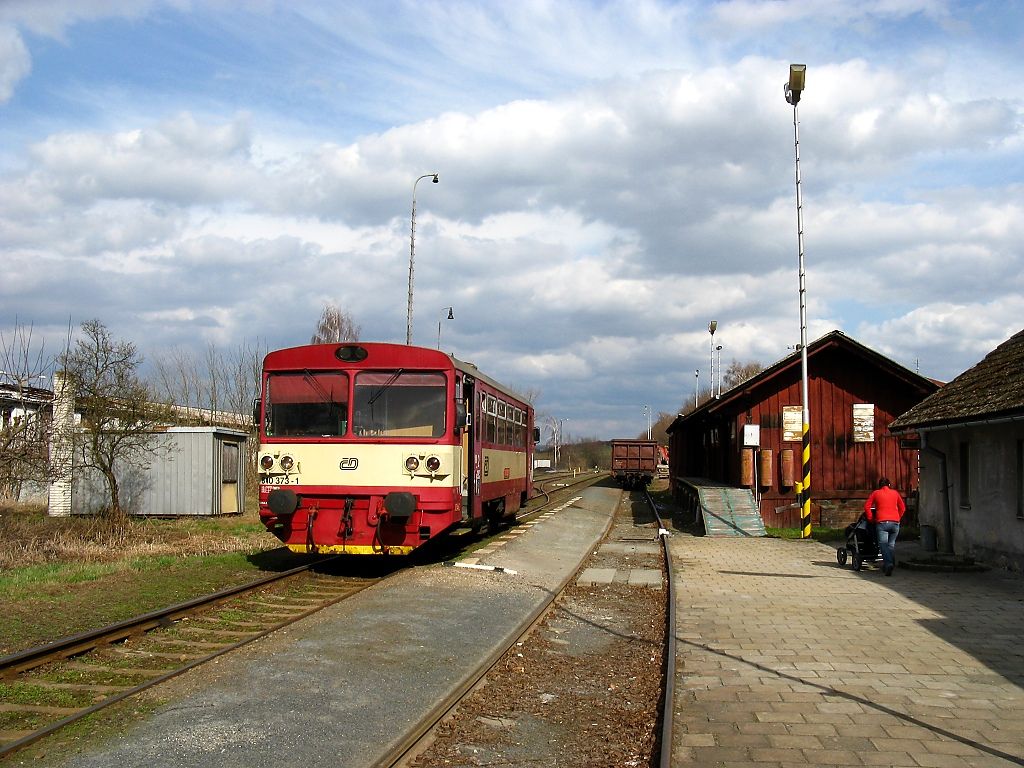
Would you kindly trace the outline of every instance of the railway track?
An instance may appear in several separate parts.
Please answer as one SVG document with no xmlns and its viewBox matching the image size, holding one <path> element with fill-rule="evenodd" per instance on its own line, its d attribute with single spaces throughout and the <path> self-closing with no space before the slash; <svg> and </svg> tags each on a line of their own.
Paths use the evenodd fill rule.
<svg viewBox="0 0 1024 768">
<path fill-rule="evenodd" d="M 387 577 L 334 577 L 314 571 L 332 559 L 325 559 L 215 593 L 0 658 L 0 757 L 11 754 L 81 719 L 256 640 L 349 597 Z"/>
<path fill-rule="evenodd" d="M 430 760 L 439 759 L 438 754 L 423 755 L 436 737 L 438 725 L 458 716 L 457 710 L 476 692 L 480 691 L 484 679 L 500 678 L 512 655 L 523 655 L 516 650 L 528 642 L 528 637 L 550 618 L 556 604 L 570 585 L 576 582 L 587 563 L 580 570 L 570 575 L 525 619 L 509 641 L 497 649 L 447 698 L 439 703 L 382 759 L 374 764 L 374 768 L 397 768 L 410 765 L 432 764 Z M 651 497 L 644 491 L 644 496 L 658 526 L 654 535 L 647 534 L 643 540 L 648 543 L 657 538 L 664 589 L 665 610 L 664 636 L 660 639 L 662 647 L 660 679 L 651 683 L 658 687 L 657 721 L 652 738 L 656 745 L 651 763 L 666 768 L 671 765 L 672 747 L 672 719 L 674 692 L 675 622 L 673 578 L 671 560 L 666 539 L 668 532 Z M 625 542 L 639 542 L 639 537 L 613 540 L 615 546 Z M 581 719 L 588 718 L 588 713 L 582 709 L 578 714 Z M 616 664 L 615 659 L 607 659 L 607 664 Z M 417 762 L 417 758 L 426 759 L 427 763 Z M 460 743 L 466 734 L 459 734 Z M 500 715 L 494 715 L 500 721 Z"/>
<path fill-rule="evenodd" d="M 90 631 L 65 637 L 38 647 L 0 657 L 0 757 L 7 756 L 46 737 L 75 722 L 173 678 L 317 612 L 379 582 L 384 576 L 337 577 L 313 570 L 343 558 L 323 558 L 297 568 Z M 589 475 L 545 478 L 533 505 L 522 511 L 516 522 L 540 515 L 576 490 L 604 477 Z M 390 570 L 417 564 L 419 558 L 394 560 Z M 440 552 L 434 552 L 427 561 L 435 561 Z"/>
<path fill-rule="evenodd" d="M 520 511 L 516 518 L 516 522 L 527 520 L 540 513 L 545 511 L 554 503 L 553 498 L 557 495 L 567 494 L 575 490 L 585 488 L 607 477 L 606 473 L 564 473 L 545 478 L 539 482 L 533 482 L 538 494 L 531 498 L 531 502 L 538 500 L 543 495 L 544 501 Z"/>
<path fill-rule="evenodd" d="M 672 559 L 667 537 L 667 529 L 656 505 L 646 487 L 643 492 L 645 499 L 657 522 L 665 572 L 666 594 L 665 617 L 665 642 L 663 656 L 662 694 L 659 711 L 658 736 L 659 749 L 658 758 L 659 768 L 670 768 L 672 764 L 675 663 L 676 656 L 675 581 Z"/>
</svg>

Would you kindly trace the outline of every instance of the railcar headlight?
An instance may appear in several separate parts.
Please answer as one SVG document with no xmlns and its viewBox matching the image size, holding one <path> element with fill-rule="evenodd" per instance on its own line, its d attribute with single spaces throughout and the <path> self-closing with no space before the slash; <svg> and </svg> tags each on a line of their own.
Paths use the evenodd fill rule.
<svg viewBox="0 0 1024 768">
<path fill-rule="evenodd" d="M 435 456 L 429 456 L 426 461 L 426 468 L 431 472 L 436 472 L 440 467 L 441 463 L 439 458 Z"/>
<path fill-rule="evenodd" d="M 410 472 L 415 472 L 419 467 L 419 459 L 415 456 L 410 456 L 405 460 L 405 465 L 406 469 Z"/>
<path fill-rule="evenodd" d="M 260 464 L 261 468 L 265 471 L 270 471 L 274 464 L 274 458 L 270 455 L 263 455 L 260 460 Z"/>
<path fill-rule="evenodd" d="M 294 458 L 288 455 L 281 456 L 280 462 L 281 466 L 286 472 L 291 470 L 294 465 Z"/>
</svg>

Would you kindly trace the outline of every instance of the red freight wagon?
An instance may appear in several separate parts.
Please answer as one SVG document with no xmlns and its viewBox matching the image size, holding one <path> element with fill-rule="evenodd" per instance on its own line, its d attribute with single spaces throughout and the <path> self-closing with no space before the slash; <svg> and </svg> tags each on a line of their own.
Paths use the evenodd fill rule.
<svg viewBox="0 0 1024 768">
<path fill-rule="evenodd" d="M 650 484 L 657 471 L 658 455 L 658 447 L 655 441 L 620 439 L 612 441 L 612 473 L 615 480 L 624 487 L 643 487 Z"/>
</svg>

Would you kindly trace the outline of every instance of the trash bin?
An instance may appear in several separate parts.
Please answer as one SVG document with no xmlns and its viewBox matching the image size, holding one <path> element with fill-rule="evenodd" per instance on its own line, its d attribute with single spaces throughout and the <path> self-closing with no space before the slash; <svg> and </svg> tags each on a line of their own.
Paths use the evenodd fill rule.
<svg viewBox="0 0 1024 768">
<path fill-rule="evenodd" d="M 931 552 L 937 551 L 937 531 L 935 527 L 930 525 L 922 525 L 920 531 L 920 539 L 921 545 L 924 551 Z"/>
</svg>

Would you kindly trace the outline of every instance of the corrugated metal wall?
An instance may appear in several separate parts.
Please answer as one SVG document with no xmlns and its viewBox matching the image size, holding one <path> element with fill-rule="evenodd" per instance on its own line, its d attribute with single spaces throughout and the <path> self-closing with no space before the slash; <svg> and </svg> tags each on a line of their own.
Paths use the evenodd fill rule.
<svg viewBox="0 0 1024 768">
<path fill-rule="evenodd" d="M 212 516 L 243 512 L 247 433 L 217 428 L 176 428 L 155 436 L 159 446 L 149 468 L 123 467 L 118 476 L 122 505 L 132 514 L 146 516 Z M 107 489 L 102 477 L 95 471 L 76 469 L 73 496 L 74 514 L 92 514 L 108 504 Z M 225 469 L 225 460 L 231 465 Z"/>
</svg>

